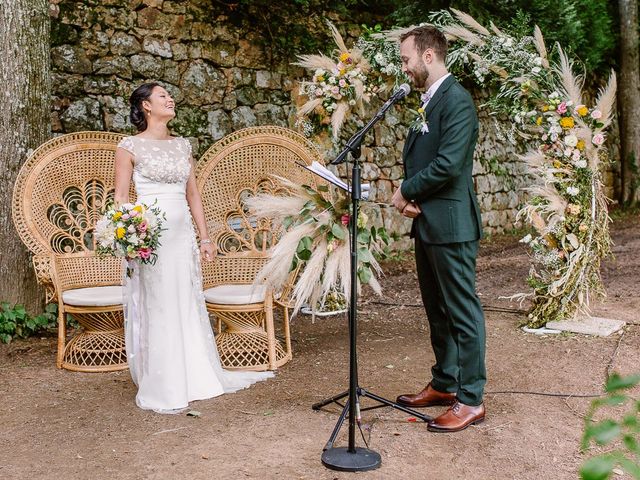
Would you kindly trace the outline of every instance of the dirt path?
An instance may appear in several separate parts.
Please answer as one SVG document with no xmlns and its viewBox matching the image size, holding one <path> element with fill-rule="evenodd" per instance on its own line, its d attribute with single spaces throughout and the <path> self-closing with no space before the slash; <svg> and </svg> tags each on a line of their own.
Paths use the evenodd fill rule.
<svg viewBox="0 0 640 480">
<path fill-rule="evenodd" d="M 342 316 L 315 320 L 302 315 L 293 321 L 294 359 L 279 371 L 276 378 L 241 392 L 192 404 L 202 414 L 199 418 L 159 415 L 139 410 L 134 405 L 135 389 L 127 372 L 108 374 L 80 374 L 54 369 L 55 338 L 45 338 L 0 345 L 0 479 L 221 479 L 244 478 L 292 479 L 401 478 L 457 479 L 573 479 L 584 458 L 578 448 L 583 426 L 582 416 L 591 400 L 578 396 L 600 393 L 607 368 L 626 374 L 640 371 L 640 294 L 640 221 L 627 219 L 614 225 L 615 259 L 608 260 L 602 271 L 610 297 L 595 307 L 595 314 L 632 321 L 621 336 L 598 338 L 575 335 L 543 337 L 523 333 L 516 327 L 522 316 L 502 309 L 518 307 L 498 297 L 524 291 L 528 263 L 525 249 L 513 238 L 499 238 L 483 246 L 478 264 L 478 289 L 486 309 L 488 346 L 487 422 L 453 435 L 429 433 L 422 423 L 409 422 L 407 416 L 388 408 L 370 411 L 363 416 L 370 447 L 382 454 L 382 467 L 374 472 L 348 474 L 326 470 L 320 463 L 321 451 L 337 419 L 337 406 L 315 413 L 310 404 L 346 389 L 348 356 L 345 320 Z M 383 298 L 366 297 L 361 304 L 359 342 L 360 384 L 387 398 L 423 388 L 432 362 L 425 316 L 419 302 L 414 268 L 411 260 L 387 264 Z M 342 430 L 339 445 L 346 445 L 346 428 Z M 561 396 L 501 392 L 557 393 Z M 425 411 L 435 416 L 441 409 L 432 408 Z"/>
</svg>

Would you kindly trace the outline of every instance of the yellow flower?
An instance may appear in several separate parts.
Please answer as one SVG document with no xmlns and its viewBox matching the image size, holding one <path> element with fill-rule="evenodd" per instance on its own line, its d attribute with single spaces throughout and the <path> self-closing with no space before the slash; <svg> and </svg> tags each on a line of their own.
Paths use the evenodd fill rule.
<svg viewBox="0 0 640 480">
<path fill-rule="evenodd" d="M 572 117 L 562 117 L 559 123 L 562 128 L 566 129 L 570 129 L 574 127 L 574 121 Z"/>
<path fill-rule="evenodd" d="M 347 70 L 343 68 L 343 70 L 342 68 L 339 72 L 339 75 L 345 75 L 346 71 Z"/>
<path fill-rule="evenodd" d="M 346 62 L 350 57 L 350 54 L 347 52 L 340 54 L 339 60 L 342 62 Z"/>
<path fill-rule="evenodd" d="M 425 109 L 423 107 L 419 107 L 417 111 L 418 111 L 419 115 L 420 114 L 424 113 Z"/>
<path fill-rule="evenodd" d="M 143 209 L 142 206 L 138 205 L 137 205 L 131 210 L 134 210 L 138 212 L 138 213 L 142 213 Z"/>
<path fill-rule="evenodd" d="M 576 112 L 581 116 L 586 116 L 588 112 L 588 108 L 584 105 L 580 105 L 576 108 Z"/>
<path fill-rule="evenodd" d="M 581 151 L 583 151 L 585 147 L 585 142 L 583 140 L 579 140 L 576 146 L 577 149 Z"/>
<path fill-rule="evenodd" d="M 125 236 L 126 230 L 124 227 L 120 227 L 116 229 L 116 236 L 118 239 L 122 239 Z"/>
<path fill-rule="evenodd" d="M 558 160 L 554 160 L 553 163 L 554 168 L 556 168 L 558 169 L 563 167 L 563 163 Z"/>
<path fill-rule="evenodd" d="M 325 80 L 324 76 L 318 76 L 316 80 L 316 81 L 321 83 L 322 82 Z"/>
<path fill-rule="evenodd" d="M 113 216 L 113 220 L 115 221 L 119 220 L 122 216 L 122 212 L 118 211 L 119 212 L 115 212 Z"/>
<path fill-rule="evenodd" d="M 536 120 L 536 123 L 539 127 L 542 123 L 543 119 L 540 115 Z"/>
<path fill-rule="evenodd" d="M 543 105 L 542 107 L 542 111 L 545 112 L 547 112 L 549 110 L 549 106 L 547 105 Z"/>
</svg>

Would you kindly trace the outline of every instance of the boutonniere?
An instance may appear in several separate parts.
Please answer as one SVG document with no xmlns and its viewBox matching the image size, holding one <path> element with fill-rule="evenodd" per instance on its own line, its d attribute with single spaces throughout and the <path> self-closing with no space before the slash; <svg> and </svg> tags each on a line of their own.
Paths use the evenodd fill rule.
<svg viewBox="0 0 640 480">
<path fill-rule="evenodd" d="M 421 134 L 429 133 L 428 119 L 426 119 L 425 108 L 426 107 L 422 106 L 416 110 L 417 117 L 411 125 L 410 129 L 420 133 Z"/>
</svg>

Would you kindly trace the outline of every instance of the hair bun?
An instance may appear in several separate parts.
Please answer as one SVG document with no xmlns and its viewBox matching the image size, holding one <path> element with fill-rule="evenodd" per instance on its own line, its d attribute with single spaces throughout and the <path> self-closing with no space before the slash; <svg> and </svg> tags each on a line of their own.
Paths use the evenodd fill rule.
<svg viewBox="0 0 640 480">
<path fill-rule="evenodd" d="M 131 123 L 137 128 L 138 132 L 144 132 L 148 127 L 145 112 L 142 106 L 142 102 L 149 99 L 154 88 L 161 86 L 155 82 L 150 83 L 146 83 L 141 85 L 134 90 L 129 99 L 130 107 L 130 115 L 129 115 Z"/>
</svg>

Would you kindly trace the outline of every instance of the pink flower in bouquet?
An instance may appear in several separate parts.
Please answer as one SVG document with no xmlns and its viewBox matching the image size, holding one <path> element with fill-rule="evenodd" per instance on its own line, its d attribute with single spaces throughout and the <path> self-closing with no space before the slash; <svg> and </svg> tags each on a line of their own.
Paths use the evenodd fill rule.
<svg viewBox="0 0 640 480">
<path fill-rule="evenodd" d="M 138 252 L 141 259 L 145 260 L 150 258 L 152 251 L 152 249 L 148 248 L 144 247 L 146 248 L 140 248 Z"/>
<path fill-rule="evenodd" d="M 596 109 L 591 112 L 591 117 L 596 120 L 602 118 L 602 112 L 599 110 Z"/>
<path fill-rule="evenodd" d="M 127 227 L 127 232 L 130 233 L 135 233 L 136 231 L 136 229 L 134 225 L 129 225 L 128 229 Z"/>
<path fill-rule="evenodd" d="M 121 219 L 124 221 L 128 220 L 130 217 L 131 216 L 127 213 L 126 213 L 122 215 Z"/>
<path fill-rule="evenodd" d="M 347 213 L 346 213 L 341 216 L 341 223 L 345 226 L 347 226 L 349 223 L 350 219 L 350 215 Z"/>
<path fill-rule="evenodd" d="M 148 225 L 146 221 L 142 221 L 138 226 L 138 230 L 141 232 L 146 232 L 148 227 Z"/>
<path fill-rule="evenodd" d="M 557 110 L 557 111 L 559 114 L 563 114 L 567 112 L 567 106 L 566 102 L 562 102 L 558 105 Z"/>
<path fill-rule="evenodd" d="M 345 80 L 344 79 L 340 79 L 339 82 L 339 86 L 341 87 L 345 87 L 347 84 Z"/>
<path fill-rule="evenodd" d="M 592 139 L 592 143 L 597 146 L 601 146 L 604 142 L 605 138 L 603 134 L 599 133 L 595 135 L 594 135 Z"/>
</svg>

